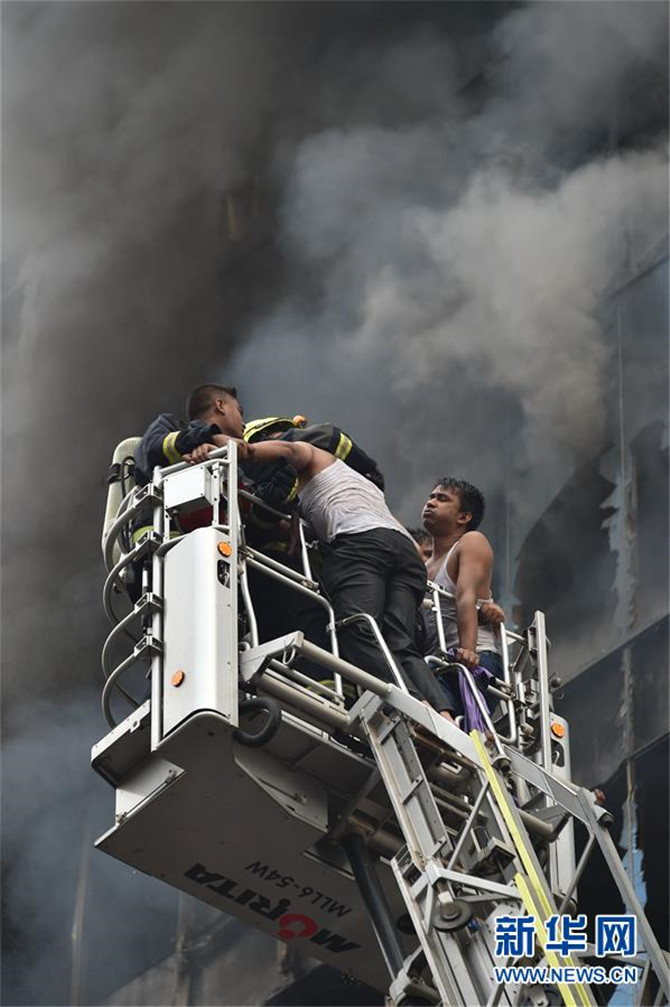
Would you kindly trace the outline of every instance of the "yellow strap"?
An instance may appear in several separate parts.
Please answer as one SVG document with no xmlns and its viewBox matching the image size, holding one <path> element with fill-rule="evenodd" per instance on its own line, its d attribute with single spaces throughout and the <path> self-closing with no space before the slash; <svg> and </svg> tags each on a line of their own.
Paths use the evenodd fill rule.
<svg viewBox="0 0 670 1007">
<path fill-rule="evenodd" d="M 536 917 L 536 932 L 543 948 L 547 938 L 542 917 L 546 920 L 554 913 L 547 897 L 541 880 L 510 805 L 511 798 L 503 786 L 494 768 L 478 731 L 473 730 L 470 734 L 493 794 L 504 818 L 520 858 L 528 876 L 517 874 L 517 884 L 528 912 Z M 593 1002 L 584 984 L 573 984 L 583 1007 L 591 1007 Z M 566 992 L 561 991 L 567 1007 L 578 1007 L 570 990 L 566 987 Z M 555 953 L 544 951 L 550 965 L 559 960 Z M 569 955 L 564 960 L 567 965 L 575 967 L 575 963 Z"/>
<path fill-rule="evenodd" d="M 357 692 L 355 686 L 346 681 L 342 683 L 343 689 L 344 698 L 357 698 Z M 320 679 L 317 684 L 330 688 L 334 691 L 335 689 L 335 684 L 334 679 Z M 308 690 L 313 691 L 318 691 L 309 686 L 307 686 Z"/>
<path fill-rule="evenodd" d="M 356 687 L 352 684 L 346 681 L 342 681 L 342 687 L 343 695 L 347 698 L 357 698 L 357 694 Z M 335 688 L 335 683 L 334 679 L 320 679 L 319 684 L 326 686 L 334 690 Z"/>
<path fill-rule="evenodd" d="M 146 525 L 148 526 L 143 526 L 133 531 L 131 538 L 133 544 L 137 544 L 137 543 L 144 535 L 153 530 L 153 525 Z"/>
<path fill-rule="evenodd" d="M 162 445 L 162 449 L 165 456 L 168 460 L 170 464 L 176 464 L 181 460 L 182 456 L 176 447 L 176 440 L 180 431 L 175 431 L 168 434 L 164 439 Z"/>
<path fill-rule="evenodd" d="M 558 955 L 554 952 L 546 949 L 547 935 L 545 927 L 540 915 L 540 909 L 533 898 L 528 879 L 518 872 L 515 876 L 515 883 L 520 892 L 528 914 L 534 918 L 534 925 L 537 939 L 543 950 L 546 960 L 550 967 L 561 968 L 563 963 Z M 563 983 L 557 983 L 560 992 L 566 1007 L 580 1007 L 573 992 L 574 988 L 579 995 L 583 989 L 583 984 L 568 985 Z M 579 998 L 583 1004 L 589 1005 L 590 1001 L 587 996 L 585 1001 L 580 994 Z M 564 959 L 568 964 L 573 965 L 571 961 Z"/>
<path fill-rule="evenodd" d="M 284 540 L 276 540 L 265 543 L 263 543 L 257 546 L 258 551 L 263 553 L 271 551 L 280 552 L 288 552 L 288 542 Z"/>
<path fill-rule="evenodd" d="M 335 457 L 344 461 L 352 450 L 353 444 L 352 440 L 345 434 L 341 432 L 337 447 L 335 451 Z"/>
<path fill-rule="evenodd" d="M 285 500 L 286 503 L 290 503 L 296 498 L 298 491 L 298 486 L 299 484 L 297 476 L 288 495 Z"/>
<path fill-rule="evenodd" d="M 146 525 L 148 526 L 143 526 L 133 531 L 131 538 L 133 545 L 137 544 L 144 535 L 154 530 L 152 525 Z M 170 539 L 179 538 L 182 533 L 178 531 L 172 531 L 168 534 Z"/>
<path fill-rule="evenodd" d="M 480 758 L 481 764 L 504 818 L 527 874 L 533 881 L 533 887 L 538 890 L 542 905 L 542 909 L 548 917 L 552 911 L 543 889 L 532 858 L 529 853 L 515 818 L 509 806 L 509 795 L 504 789 L 497 774 L 494 769 L 480 735 L 478 731 L 474 730 L 469 734 Z"/>
</svg>

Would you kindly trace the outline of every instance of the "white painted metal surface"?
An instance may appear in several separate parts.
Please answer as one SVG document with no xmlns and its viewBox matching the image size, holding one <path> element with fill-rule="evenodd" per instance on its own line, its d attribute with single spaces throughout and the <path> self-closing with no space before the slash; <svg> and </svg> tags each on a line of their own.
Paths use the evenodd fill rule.
<svg viewBox="0 0 670 1007">
<path fill-rule="evenodd" d="M 202 710 L 216 711 L 233 725 L 237 725 L 237 579 L 230 574 L 234 556 L 227 536 L 212 527 L 198 529 L 181 539 L 166 555 L 163 563 L 164 579 L 163 652 L 162 667 L 163 689 L 163 735 L 167 734 L 194 712 Z M 221 543 L 230 554 L 226 556 L 218 550 Z"/>
</svg>

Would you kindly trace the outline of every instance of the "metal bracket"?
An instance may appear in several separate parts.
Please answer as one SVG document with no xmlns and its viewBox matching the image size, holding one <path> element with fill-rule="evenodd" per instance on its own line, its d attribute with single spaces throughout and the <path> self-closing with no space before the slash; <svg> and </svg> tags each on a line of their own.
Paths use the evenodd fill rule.
<svg viewBox="0 0 670 1007">
<path fill-rule="evenodd" d="M 281 657 L 283 663 L 290 666 L 302 649 L 305 635 L 301 632 L 295 632 L 244 651 L 239 656 L 239 674 L 242 681 L 246 683 L 253 683 L 266 669 L 271 660 Z"/>
<path fill-rule="evenodd" d="M 411 975 L 413 969 L 419 971 L 425 964 L 424 949 L 420 946 L 406 958 L 401 969 L 391 984 L 389 990 L 389 1002 L 393 1005 L 402 1005 L 406 1000 L 408 996 L 414 996 L 426 1001 L 427 1003 L 440 1004 L 440 996 L 436 990 Z"/>
<path fill-rule="evenodd" d="M 160 548 L 163 543 L 162 539 L 153 529 L 146 532 L 132 550 L 127 555 L 134 563 L 147 553 L 153 554 L 156 550 Z"/>
<path fill-rule="evenodd" d="M 591 813 L 597 821 L 603 820 L 600 824 L 611 821 L 611 814 L 597 804 L 592 793 L 561 779 L 516 751 L 510 746 L 505 746 L 505 752 L 510 761 L 512 772 L 525 780 L 542 793 L 549 797 L 554 803 L 569 812 L 571 816 L 589 825 L 590 819 L 585 810 L 585 802 L 590 808 Z"/>
<path fill-rule="evenodd" d="M 515 859 L 516 853 L 512 846 L 492 835 L 481 849 L 468 857 L 467 867 L 473 873 L 499 873 L 502 865 L 509 864 Z"/>
<path fill-rule="evenodd" d="M 146 633 L 136 645 L 133 651 L 133 658 L 138 659 L 147 659 L 155 656 L 159 656 L 163 654 L 163 644 L 161 640 L 156 637 L 151 633 Z"/>
<path fill-rule="evenodd" d="M 133 611 L 134 618 L 141 617 L 158 612 L 163 610 L 163 600 L 156 592 L 149 591 L 142 595 L 135 605 Z"/>
<path fill-rule="evenodd" d="M 442 880 L 451 882 L 467 888 L 474 889 L 486 896 L 487 901 L 507 900 L 520 901 L 520 894 L 516 888 L 492 880 L 488 878 L 463 873 L 441 867 L 433 861 L 426 866 L 426 877 L 429 884 L 435 886 L 438 881 Z M 469 895 L 461 893 L 458 897 L 462 899 L 468 899 Z"/>
</svg>

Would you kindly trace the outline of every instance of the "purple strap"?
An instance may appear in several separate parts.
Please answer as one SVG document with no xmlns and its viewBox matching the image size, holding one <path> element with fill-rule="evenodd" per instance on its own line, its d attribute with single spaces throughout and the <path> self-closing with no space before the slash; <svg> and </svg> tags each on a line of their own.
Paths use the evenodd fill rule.
<svg viewBox="0 0 670 1007">
<path fill-rule="evenodd" d="M 486 732 L 488 728 L 471 690 L 467 679 L 459 668 L 458 675 L 459 689 L 464 711 L 463 724 L 464 730 L 468 733 L 473 730 Z M 476 685 L 481 693 L 495 680 L 495 675 L 484 667 L 478 665 L 470 670 Z M 447 657 L 457 663 L 456 648 L 450 648 L 447 652 Z"/>
</svg>

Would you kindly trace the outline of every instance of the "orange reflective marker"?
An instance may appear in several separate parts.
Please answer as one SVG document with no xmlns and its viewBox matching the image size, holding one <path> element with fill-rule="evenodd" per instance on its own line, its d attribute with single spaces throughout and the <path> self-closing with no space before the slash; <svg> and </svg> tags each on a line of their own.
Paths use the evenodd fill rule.
<svg viewBox="0 0 670 1007">
<path fill-rule="evenodd" d="M 175 687 L 179 687 L 183 682 L 185 678 L 185 673 L 183 670 L 179 670 L 174 672 L 171 678 L 171 684 Z"/>
<path fill-rule="evenodd" d="M 561 739 L 565 736 L 566 732 L 564 725 L 556 722 L 551 723 L 551 733 L 557 738 Z"/>
<path fill-rule="evenodd" d="M 217 547 L 219 552 L 225 557 L 230 557 L 232 553 L 232 547 L 230 543 L 225 541 L 221 541 Z"/>
</svg>

